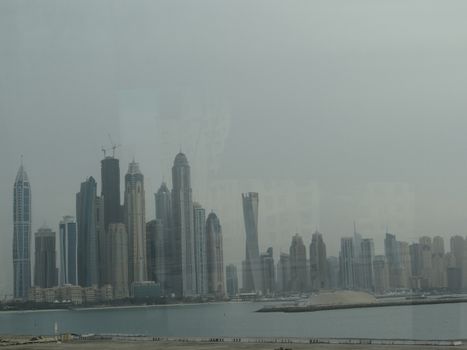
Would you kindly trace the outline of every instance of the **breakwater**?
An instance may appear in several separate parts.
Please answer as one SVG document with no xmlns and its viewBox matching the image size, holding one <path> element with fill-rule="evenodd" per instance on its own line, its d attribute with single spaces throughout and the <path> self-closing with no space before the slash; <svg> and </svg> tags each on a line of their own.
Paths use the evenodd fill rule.
<svg viewBox="0 0 467 350">
<path fill-rule="evenodd" d="M 366 308 L 392 307 L 395 306 L 408 306 L 427 305 L 442 304 L 467 303 L 467 298 L 450 298 L 448 299 L 412 299 L 408 300 L 386 301 L 370 303 L 337 304 L 317 305 L 308 304 L 306 305 L 289 305 L 267 306 L 256 311 L 258 312 L 313 312 L 331 310 Z"/>
</svg>

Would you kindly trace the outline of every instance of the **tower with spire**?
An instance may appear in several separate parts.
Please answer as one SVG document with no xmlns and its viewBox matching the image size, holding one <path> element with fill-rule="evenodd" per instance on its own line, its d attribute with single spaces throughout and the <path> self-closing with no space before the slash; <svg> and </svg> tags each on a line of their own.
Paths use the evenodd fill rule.
<svg viewBox="0 0 467 350">
<path fill-rule="evenodd" d="M 13 235 L 13 294 L 15 299 L 26 299 L 28 296 L 28 291 L 31 285 L 30 241 L 31 239 L 31 189 L 28 177 L 23 165 L 22 157 L 21 164 L 17 173 L 14 185 L 13 220 L 14 224 Z"/>
<path fill-rule="evenodd" d="M 125 221 L 128 233 L 128 242 L 129 248 L 128 261 L 129 265 L 128 274 L 129 283 L 147 281 L 146 251 L 146 231 L 145 208 L 145 201 L 144 178 L 137 163 L 133 160 L 129 165 L 128 171 L 125 177 L 125 186 L 124 203 Z"/>
</svg>

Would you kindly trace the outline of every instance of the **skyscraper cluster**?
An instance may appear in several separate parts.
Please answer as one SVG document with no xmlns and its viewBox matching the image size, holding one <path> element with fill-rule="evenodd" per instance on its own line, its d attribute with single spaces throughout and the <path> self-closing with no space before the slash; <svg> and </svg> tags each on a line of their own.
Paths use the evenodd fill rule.
<svg viewBox="0 0 467 350">
<path fill-rule="evenodd" d="M 352 236 L 341 238 L 339 257 L 327 257 L 323 235 L 317 231 L 313 233 L 307 256 L 307 248 L 301 236 L 297 233 L 292 237 L 289 253 L 280 253 L 279 260 L 275 266 L 271 247 L 266 252 L 260 255 L 260 263 L 257 267 L 257 281 L 251 271 L 257 247 L 257 226 L 250 224 L 255 222 L 258 206 L 258 194 L 244 194 L 244 198 L 255 198 L 254 206 L 244 200 L 245 226 L 247 237 L 246 258 L 243 264 L 243 286 L 242 291 L 246 293 L 253 292 L 265 295 L 308 292 L 331 289 L 359 290 L 379 294 L 398 291 L 425 291 L 432 290 L 454 292 L 467 291 L 467 239 L 461 236 L 453 236 L 450 240 L 450 252 L 445 252 L 444 239 L 439 236 L 433 238 L 425 236 L 411 244 L 397 240 L 394 234 L 386 233 L 384 241 L 384 255 L 375 255 L 374 239 L 364 238 L 355 230 Z M 227 273 L 233 274 L 231 266 Z M 254 254 L 250 253 L 253 246 Z"/>
<path fill-rule="evenodd" d="M 34 299 L 38 299 L 37 295 L 58 295 L 40 290 L 60 287 L 62 291 L 77 293 L 82 290 L 83 296 L 73 296 L 76 300 L 95 300 L 93 293 L 102 293 L 108 299 L 110 289 L 113 299 L 144 295 L 143 291 L 157 288 L 158 294 L 180 298 L 206 296 L 224 297 L 225 293 L 222 235 L 222 228 L 218 217 L 213 211 L 206 217 L 206 211 L 199 203 L 193 202 L 192 195 L 190 166 L 184 153 L 179 153 L 175 158 L 172 170 L 172 191 L 163 182 L 155 196 L 156 212 L 155 219 L 146 222 L 146 210 L 144 178 L 137 162 L 132 161 L 124 178 L 123 204 L 120 195 L 120 164 L 116 156 L 105 156 L 101 163 L 101 194 L 97 190 L 97 181 L 89 176 L 81 185 L 76 197 L 76 217 L 65 215 L 58 225 L 58 234 L 44 225 L 35 235 L 35 256 L 33 290 L 31 286 L 30 238 L 31 234 L 31 192 L 28 178 L 22 164 L 18 172 L 14 186 L 14 239 L 13 248 L 14 282 L 14 299 L 27 299 L 29 290 L 33 291 Z"/>
</svg>

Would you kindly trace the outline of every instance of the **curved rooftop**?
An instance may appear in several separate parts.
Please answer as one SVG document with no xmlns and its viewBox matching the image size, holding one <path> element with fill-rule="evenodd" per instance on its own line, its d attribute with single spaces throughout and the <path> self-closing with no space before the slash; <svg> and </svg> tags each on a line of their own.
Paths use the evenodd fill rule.
<svg viewBox="0 0 467 350">
<path fill-rule="evenodd" d="M 183 153 L 181 152 L 177 154 L 174 160 L 174 166 L 184 166 L 188 165 L 188 161 L 186 155 Z"/>
</svg>

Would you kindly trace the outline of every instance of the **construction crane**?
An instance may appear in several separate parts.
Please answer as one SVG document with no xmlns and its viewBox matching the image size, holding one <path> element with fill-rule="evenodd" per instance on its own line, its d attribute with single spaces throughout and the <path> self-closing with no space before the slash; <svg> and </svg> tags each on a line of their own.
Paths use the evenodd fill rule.
<svg viewBox="0 0 467 350">
<path fill-rule="evenodd" d="M 110 148 L 112 151 L 112 158 L 115 158 L 115 152 L 117 148 L 121 147 L 121 145 L 119 144 L 115 144 L 112 139 L 110 134 L 108 134 L 108 136 L 110 143 Z M 106 158 L 107 153 L 109 150 L 109 148 L 104 148 L 104 146 L 102 146 L 101 149 L 104 155 L 104 158 Z"/>
<path fill-rule="evenodd" d="M 119 144 L 115 144 L 112 139 L 110 133 L 108 135 L 112 151 L 112 156 L 114 159 L 115 155 L 115 150 L 120 147 L 122 146 Z"/>
</svg>

